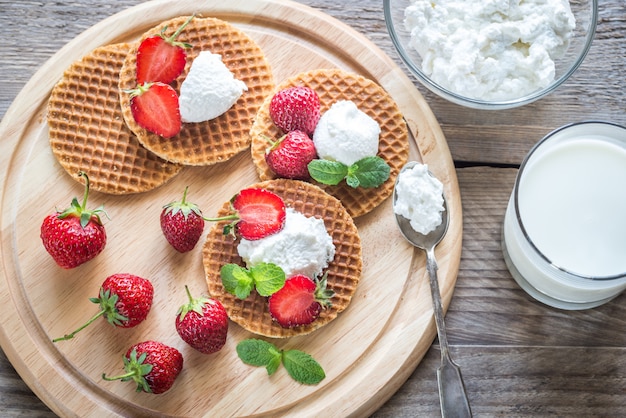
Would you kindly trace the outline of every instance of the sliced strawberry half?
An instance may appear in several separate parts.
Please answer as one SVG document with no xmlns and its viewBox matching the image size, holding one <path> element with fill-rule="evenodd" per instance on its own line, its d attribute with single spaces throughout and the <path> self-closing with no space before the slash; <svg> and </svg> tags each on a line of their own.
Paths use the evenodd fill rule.
<svg viewBox="0 0 626 418">
<path fill-rule="evenodd" d="M 331 306 L 330 298 L 334 295 L 333 291 L 326 288 L 326 276 L 319 281 L 313 281 L 309 277 L 302 275 L 296 275 L 286 280 L 285 285 L 281 289 L 270 296 L 268 300 L 268 306 L 270 314 L 275 321 L 281 326 L 285 328 L 291 328 L 312 323 L 320 314 L 323 308 Z"/>
<path fill-rule="evenodd" d="M 185 49 L 192 47 L 187 43 L 174 41 L 177 37 L 194 16 L 191 16 L 187 21 L 182 24 L 172 36 L 168 37 L 164 35 L 167 26 L 163 28 L 160 34 L 146 38 L 140 44 L 138 48 L 136 60 L 137 71 L 136 76 L 138 84 L 143 84 L 147 82 L 160 82 L 169 84 L 175 80 L 183 71 L 185 67 L 187 55 Z"/>
<path fill-rule="evenodd" d="M 131 109 L 135 121 L 143 128 L 151 132 L 166 138 L 170 138 L 176 135 L 180 132 L 182 125 L 179 106 L 179 100 L 175 90 L 171 86 L 158 82 L 153 83 L 145 83 L 140 85 L 135 89 L 130 91 Z"/>
<path fill-rule="evenodd" d="M 286 215 L 284 201 L 277 195 L 265 189 L 249 188 L 251 189 L 245 189 L 236 195 L 232 202 L 233 208 L 238 212 L 240 219 L 237 225 L 237 232 L 244 238 L 251 240 L 259 239 L 278 232 L 283 228 Z"/>
<path fill-rule="evenodd" d="M 257 240 L 278 232 L 284 227 L 286 215 L 286 210 L 284 202 L 282 198 L 274 193 L 262 188 L 248 188 L 242 190 L 231 199 L 231 206 L 234 213 L 223 217 L 215 218 L 205 218 L 206 221 L 215 221 L 232 220 L 234 221 L 224 227 L 224 234 L 228 234 L 232 232 L 236 232 L 243 238 L 249 240 Z"/>
</svg>

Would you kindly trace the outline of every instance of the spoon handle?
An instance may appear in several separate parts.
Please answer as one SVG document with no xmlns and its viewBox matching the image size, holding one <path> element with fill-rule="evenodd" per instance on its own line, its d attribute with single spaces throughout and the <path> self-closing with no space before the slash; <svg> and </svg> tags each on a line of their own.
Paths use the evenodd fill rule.
<svg viewBox="0 0 626 418">
<path fill-rule="evenodd" d="M 437 275 L 437 265 L 433 247 L 426 250 L 427 258 L 427 267 L 432 297 L 434 314 L 441 351 L 441 364 L 437 371 L 438 382 L 442 417 L 447 418 L 456 417 L 460 418 L 471 417 L 472 415 L 460 369 L 451 359 L 449 352 L 442 304 Z"/>
</svg>

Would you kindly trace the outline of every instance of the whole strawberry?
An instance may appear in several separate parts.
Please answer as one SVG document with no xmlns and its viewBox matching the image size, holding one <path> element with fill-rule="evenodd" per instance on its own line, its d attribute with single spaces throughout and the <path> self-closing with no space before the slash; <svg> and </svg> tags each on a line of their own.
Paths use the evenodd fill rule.
<svg viewBox="0 0 626 418">
<path fill-rule="evenodd" d="M 163 393 L 170 389 L 183 368 L 183 355 L 176 349 L 156 341 L 144 341 L 130 347 L 124 357 L 124 369 L 127 373 L 113 377 L 108 377 L 103 372 L 102 379 L 109 381 L 117 380 L 126 381 L 133 380 L 137 385 L 136 391 L 157 394 Z"/>
<path fill-rule="evenodd" d="M 150 281 L 135 275 L 123 273 L 111 275 L 105 279 L 101 286 L 98 297 L 94 298 L 90 298 L 90 301 L 99 305 L 100 309 L 98 313 L 91 318 L 83 325 L 73 332 L 62 337 L 53 340 L 53 342 L 71 339 L 80 331 L 102 316 L 112 325 L 121 328 L 130 328 L 135 326 L 145 320 L 152 306 L 154 290 Z"/>
<path fill-rule="evenodd" d="M 184 253 L 190 251 L 194 248 L 201 236 L 204 228 L 204 219 L 201 211 L 197 205 L 186 201 L 188 187 L 186 187 L 181 201 L 174 201 L 164 206 L 160 216 L 160 223 L 163 234 L 172 247 L 179 252 Z"/>
<path fill-rule="evenodd" d="M 318 95 L 313 89 L 303 86 L 297 86 L 284 89 L 277 92 L 271 99 L 269 109 L 270 117 L 274 124 L 285 133 L 297 130 L 302 131 L 309 135 L 312 135 L 320 118 L 320 103 Z"/>
<path fill-rule="evenodd" d="M 188 303 L 181 306 L 178 311 L 175 323 L 176 329 L 181 338 L 193 348 L 205 354 L 212 354 L 222 349 L 226 342 L 228 327 L 228 317 L 225 309 L 221 303 L 217 300 L 204 297 L 197 298 L 193 298 L 187 286 L 185 286 L 186 291 L 189 299 Z"/>
<path fill-rule="evenodd" d="M 137 83 L 142 84 L 146 82 L 160 82 L 168 84 L 174 81 L 183 71 L 186 64 L 186 59 L 187 55 L 185 49 L 190 48 L 191 45 L 181 42 L 175 40 L 185 27 L 192 20 L 194 16 L 190 16 L 176 31 L 172 36 L 166 38 L 165 33 L 167 26 L 162 29 L 160 34 L 146 38 L 140 44 L 138 48 L 136 59 L 137 74 L 136 75 Z"/>
<path fill-rule="evenodd" d="M 265 158 L 267 163 L 270 168 L 278 177 L 303 180 L 310 178 L 308 168 L 308 164 L 313 160 L 317 158 L 317 154 L 313 140 L 304 132 L 296 130 L 290 132 L 283 136 L 277 141 L 266 151 Z"/>
<path fill-rule="evenodd" d="M 271 318 L 284 328 L 291 328 L 312 323 L 320 314 L 322 309 L 331 305 L 330 299 L 334 294 L 333 290 L 327 289 L 326 277 L 318 281 L 313 281 L 309 277 L 302 275 L 295 275 L 286 280 L 284 286 L 279 290 L 271 295 L 268 300 L 268 307 Z"/>
<path fill-rule="evenodd" d="M 40 236 L 45 248 L 59 266 L 65 269 L 74 268 L 92 259 L 102 252 L 106 244 L 106 232 L 99 215 L 101 213 L 105 213 L 102 206 L 94 210 L 87 210 L 86 206 L 89 192 L 89 178 L 83 171 L 77 174 L 85 178 L 85 188 L 82 205 L 78 203 L 76 196 L 71 202 L 71 206 L 63 211 L 53 213 L 45 217 L 41 225 Z"/>
</svg>

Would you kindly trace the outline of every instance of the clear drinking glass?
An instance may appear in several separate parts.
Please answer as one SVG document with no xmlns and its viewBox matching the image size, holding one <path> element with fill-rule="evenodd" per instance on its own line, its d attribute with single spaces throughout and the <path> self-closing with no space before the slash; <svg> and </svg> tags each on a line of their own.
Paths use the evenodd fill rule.
<svg viewBox="0 0 626 418">
<path fill-rule="evenodd" d="M 592 308 L 608 302 L 626 289 L 626 128 L 612 123 L 591 121 L 564 126 L 547 135 L 533 147 L 521 165 L 505 215 L 502 240 L 502 249 L 506 263 L 514 279 L 525 291 L 539 301 L 554 307 L 571 310 Z"/>
</svg>

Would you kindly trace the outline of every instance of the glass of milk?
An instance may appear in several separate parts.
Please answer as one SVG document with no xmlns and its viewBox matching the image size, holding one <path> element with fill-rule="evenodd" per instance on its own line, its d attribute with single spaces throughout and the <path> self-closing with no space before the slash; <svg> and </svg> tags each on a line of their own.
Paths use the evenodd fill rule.
<svg viewBox="0 0 626 418">
<path fill-rule="evenodd" d="M 584 122 L 565 126 L 549 134 L 535 145 L 521 165 L 505 215 L 502 242 L 504 258 L 514 279 L 525 291 L 539 301 L 557 308 L 572 310 L 592 308 L 608 302 L 626 289 L 626 128 L 608 122 Z"/>
</svg>

